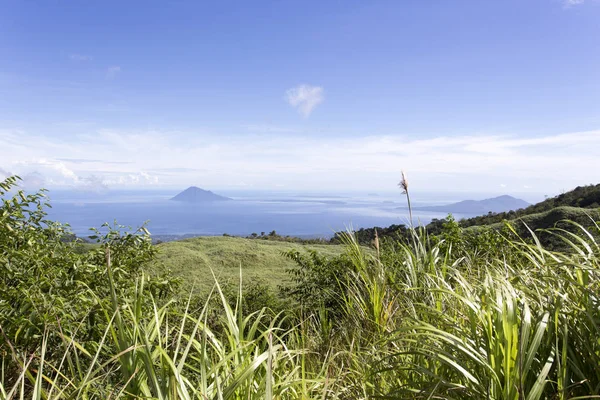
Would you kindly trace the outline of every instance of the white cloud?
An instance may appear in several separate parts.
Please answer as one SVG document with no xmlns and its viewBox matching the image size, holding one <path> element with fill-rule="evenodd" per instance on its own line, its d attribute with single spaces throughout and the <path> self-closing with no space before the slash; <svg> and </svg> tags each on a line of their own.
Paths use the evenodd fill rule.
<svg viewBox="0 0 600 400">
<path fill-rule="evenodd" d="M 39 175 L 50 179 L 54 182 L 60 182 L 66 185 L 76 184 L 79 178 L 75 172 L 66 166 L 64 162 L 52 159 L 40 158 L 38 159 L 27 159 L 18 161 L 13 164 L 13 170 L 15 170 L 17 174 L 22 175 L 39 174 Z"/>
<path fill-rule="evenodd" d="M 565 8 L 569 8 L 575 6 L 583 4 L 586 1 L 584 0 L 563 0 L 563 4 Z"/>
<path fill-rule="evenodd" d="M 322 87 L 303 84 L 287 90 L 285 97 L 286 101 L 302 115 L 307 118 L 312 112 L 316 106 L 323 102 L 324 98 L 324 91 Z"/>
<path fill-rule="evenodd" d="M 105 190 L 110 186 L 127 186 L 154 185 L 159 182 L 159 178 L 144 171 L 136 172 L 112 170 L 98 170 L 107 165 L 111 166 L 117 164 L 128 164 L 118 162 L 95 160 L 91 160 L 87 162 L 95 164 L 96 169 L 77 171 L 73 170 L 81 164 L 79 158 L 72 161 L 61 161 L 66 159 L 51 159 L 41 158 L 17 161 L 12 164 L 15 173 L 22 177 L 22 186 L 30 188 L 39 188 L 45 185 L 76 188 L 80 190 L 100 192 Z M 0 175 L 9 176 L 8 171 L 0 170 Z"/>
<path fill-rule="evenodd" d="M 79 180 L 79 185 L 76 187 L 81 190 L 90 191 L 99 193 L 108 190 L 108 186 L 102 177 L 95 175 L 90 175 Z"/>
<path fill-rule="evenodd" d="M 117 76 L 121 71 L 121 67 L 119 66 L 111 66 L 107 68 L 106 75 L 107 78 L 111 79 Z"/>
<path fill-rule="evenodd" d="M 103 182 L 107 185 L 115 186 L 129 186 L 150 185 L 154 185 L 159 183 L 159 178 L 143 171 L 141 172 L 124 174 L 115 176 L 107 179 Z"/>
<path fill-rule="evenodd" d="M 526 138 L 504 135 L 471 135 L 416 138 L 405 135 L 363 136 L 345 139 L 315 135 L 288 135 L 245 132 L 241 135 L 161 131 L 133 131 L 101 130 L 63 139 L 50 138 L 23 131 L 9 132 L 0 130 L 0 146 L 3 150 L 0 168 L 23 175 L 38 171 L 52 186 L 86 187 L 92 175 L 94 182 L 110 186 L 141 186 L 155 185 L 185 187 L 193 184 L 201 187 L 216 188 L 234 187 L 241 182 L 255 188 L 273 188 L 284 182 L 288 189 L 347 190 L 394 190 L 401 168 L 409 172 L 414 190 L 457 191 L 505 191 L 498 183 L 505 183 L 515 190 L 535 182 L 535 188 L 549 192 L 600 181 L 600 158 L 596 156 L 600 143 L 600 131 L 579 132 Z"/>
<path fill-rule="evenodd" d="M 245 124 L 240 126 L 250 132 L 265 133 L 301 133 L 304 132 L 300 129 L 292 127 L 275 125 L 269 124 Z"/>
<path fill-rule="evenodd" d="M 80 54 L 70 54 L 69 57 L 72 61 L 82 61 L 80 62 L 91 61 L 92 59 L 92 57 L 88 55 Z"/>
</svg>

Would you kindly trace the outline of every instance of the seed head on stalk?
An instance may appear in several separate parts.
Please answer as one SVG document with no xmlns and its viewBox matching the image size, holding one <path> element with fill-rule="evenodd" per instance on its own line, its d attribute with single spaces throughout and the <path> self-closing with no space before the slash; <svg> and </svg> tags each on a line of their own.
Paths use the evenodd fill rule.
<svg viewBox="0 0 600 400">
<path fill-rule="evenodd" d="M 411 206 L 410 197 L 408 187 L 409 189 L 409 184 L 406 175 L 404 171 L 401 171 L 401 180 L 398 184 L 398 185 L 402 190 L 402 194 L 405 194 L 407 198 L 408 208 L 409 210 L 409 214 L 410 224 L 412 228 L 413 226 L 412 208 Z"/>
</svg>

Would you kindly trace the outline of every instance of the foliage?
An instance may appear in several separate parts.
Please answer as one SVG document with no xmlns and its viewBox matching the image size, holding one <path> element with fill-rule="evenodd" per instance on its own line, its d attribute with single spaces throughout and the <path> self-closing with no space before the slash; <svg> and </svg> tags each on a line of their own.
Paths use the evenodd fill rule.
<svg viewBox="0 0 600 400">
<path fill-rule="evenodd" d="M 600 208 L 600 184 L 594 185 L 581 186 L 574 189 L 525 208 L 519 210 L 500 213 L 494 213 L 462 220 L 461 223 L 462 227 L 488 225 L 501 222 L 504 220 L 512 220 L 535 214 L 547 212 L 559 207 L 571 207 L 589 209 L 591 210 Z M 545 223 L 546 228 L 551 226 Z"/>
<path fill-rule="evenodd" d="M 331 242 L 325 238 L 304 238 L 287 235 L 281 235 L 274 230 L 268 233 L 263 232 L 259 233 L 253 233 L 245 238 L 248 239 L 255 239 L 273 241 L 285 242 L 303 244 L 328 244 Z M 230 236 L 232 235 L 225 234 L 222 236 Z"/>
<path fill-rule="evenodd" d="M 67 226 L 46 220 L 46 193 L 25 194 L 22 190 L 13 191 L 20 178 L 14 177 L 0 183 L 0 195 L 2 202 L 0 209 L 0 325 L 2 332 L 0 343 L 0 352 L 7 354 L 13 353 L 12 361 L 4 366 L 15 369 L 15 360 L 34 351 L 43 339 L 46 345 L 46 357 L 54 357 L 61 352 L 62 335 L 71 335 L 76 331 L 83 342 L 96 343 L 101 337 L 106 325 L 101 312 L 107 305 L 111 287 L 108 282 L 104 251 L 106 247 L 111 247 L 113 267 L 113 286 L 126 297 L 133 291 L 132 281 L 140 277 L 142 266 L 154 257 L 156 250 L 151 244 L 148 233 L 144 228 L 135 233 L 123 233 L 123 227 L 117 226 L 113 229 L 95 230 L 98 245 L 93 251 L 81 252 L 78 242 L 64 239 L 72 236 Z M 149 292 L 158 297 L 164 297 L 176 290 L 178 281 L 162 276 L 151 277 L 146 275 L 144 279 Z"/>
<path fill-rule="evenodd" d="M 0 215 L 0 267 L 3 273 L 0 294 L 1 359 L 0 398 L 65 399 L 143 398 L 170 399 L 406 399 L 422 398 L 539 400 L 600 397 L 600 246 L 596 239 L 600 226 L 590 219 L 586 225 L 562 220 L 558 227 L 541 232 L 564 244 L 560 251 L 547 247 L 531 229 L 524 236 L 512 223 L 485 230 L 466 229 L 449 217 L 434 235 L 422 227 L 408 229 L 400 240 L 374 238 L 374 251 L 366 250 L 353 232 L 338 235 L 345 254 L 323 254 L 288 249 L 287 258 L 295 264 L 283 293 L 295 301 L 283 303 L 259 281 L 243 286 L 239 267 L 237 288 L 221 285 L 213 273 L 210 292 L 199 298 L 193 291 L 183 299 L 169 275 L 149 277 L 156 251 L 165 246 L 152 246 L 147 232 L 126 233 L 119 226 L 97 236 L 98 246 L 86 253 L 75 252 L 76 243 L 62 240 L 68 228 L 45 220 L 43 192 L 29 196 L 19 191 L 11 198 L 4 199 Z M 17 181 L 13 178 L 0 185 L 3 198 Z"/>
<path fill-rule="evenodd" d="M 395 241 L 406 237 L 409 228 L 402 224 L 393 224 L 388 227 L 361 228 L 355 231 L 354 233 L 360 245 L 372 246 L 377 235 L 378 239 L 389 238 L 393 241 Z M 345 232 L 336 232 L 334 236 L 330 241 L 334 243 L 344 243 Z"/>
<path fill-rule="evenodd" d="M 516 235 L 520 237 L 524 237 L 529 236 L 530 231 L 536 232 L 537 237 L 545 247 L 556 250 L 568 250 L 569 248 L 564 242 L 551 233 L 550 228 L 570 229 L 574 226 L 568 221 L 575 222 L 581 225 L 598 238 L 600 238 L 594 228 L 594 220 L 600 220 L 600 210 L 579 208 L 562 206 L 539 213 L 526 215 L 517 220 L 509 221 Z M 472 235 L 478 235 L 485 231 L 501 229 L 505 226 L 506 222 L 502 222 L 486 226 L 474 226 L 465 231 Z"/>
<path fill-rule="evenodd" d="M 381 257 L 365 254 L 354 235 L 346 234 L 345 239 L 353 266 L 339 281 L 348 283 L 339 287 L 338 295 L 343 301 L 343 314 L 330 314 L 326 324 L 337 328 L 337 337 L 329 338 L 330 346 L 346 353 L 343 384 L 353 392 L 349 398 L 473 398 L 510 399 L 569 398 L 600 394 L 600 376 L 598 372 L 600 344 L 596 338 L 600 324 L 600 301 L 597 296 L 600 279 L 600 250 L 592 230 L 571 222 L 569 230 L 556 228 L 548 232 L 569 247 L 568 251 L 558 252 L 546 250 L 536 236 L 530 232 L 532 244 L 518 236 L 510 224 L 501 230 L 464 233 L 455 221 L 448 219 L 439 237 L 430 237 L 424 229 L 411 231 L 412 238 L 382 249 Z M 592 224 L 595 234 L 600 230 L 597 224 Z"/>
<path fill-rule="evenodd" d="M 322 308 L 330 313 L 335 313 L 339 310 L 340 304 L 339 294 L 344 284 L 339 279 L 347 274 L 352 265 L 347 256 L 327 257 L 315 251 L 309 251 L 306 255 L 294 249 L 283 254 L 296 263 L 295 267 L 288 270 L 291 276 L 291 283 L 280 287 L 284 295 L 296 301 L 308 310 L 316 310 Z"/>
</svg>

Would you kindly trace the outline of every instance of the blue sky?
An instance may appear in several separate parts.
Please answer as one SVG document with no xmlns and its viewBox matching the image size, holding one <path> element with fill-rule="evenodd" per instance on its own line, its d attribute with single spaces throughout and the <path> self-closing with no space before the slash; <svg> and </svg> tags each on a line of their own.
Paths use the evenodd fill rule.
<svg viewBox="0 0 600 400">
<path fill-rule="evenodd" d="M 56 187 L 182 187 L 192 184 L 210 188 L 382 190 L 393 188 L 403 168 L 417 188 L 425 190 L 531 191 L 551 192 L 600 181 L 600 5 L 599 0 L 405 1 L 110 2 L 6 2 L 0 15 L 0 145 L 0 174 L 20 173 L 33 185 Z"/>
</svg>

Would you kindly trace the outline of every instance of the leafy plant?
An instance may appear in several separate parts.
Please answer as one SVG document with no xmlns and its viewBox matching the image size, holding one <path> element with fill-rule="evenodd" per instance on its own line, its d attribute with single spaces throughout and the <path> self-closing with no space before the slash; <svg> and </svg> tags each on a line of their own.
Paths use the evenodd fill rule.
<svg viewBox="0 0 600 400">
<path fill-rule="evenodd" d="M 292 283 L 280 291 L 292 301 L 283 301 L 259 282 L 243 286 L 224 286 L 215 278 L 211 293 L 203 297 L 178 292 L 178 283 L 167 272 L 162 276 L 151 275 L 148 268 L 158 251 L 144 227 L 132 233 L 117 224 L 95 231 L 97 243 L 90 251 L 80 252 L 67 227 L 46 220 L 44 192 L 29 195 L 17 189 L 18 177 L 1 182 L 0 235 L 0 399 L 30 398 L 35 399 L 153 398 L 162 399 L 405 399 L 424 398 L 529 400 L 600 398 L 600 250 L 598 225 L 592 217 L 584 223 L 562 221 L 554 227 L 537 233 L 526 224 L 523 229 L 507 223 L 501 229 L 469 230 L 448 217 L 433 235 L 422 227 L 408 228 L 400 239 L 382 241 L 373 230 L 373 250 L 365 248 L 352 231 L 337 236 L 345 245 L 345 255 L 333 257 L 289 251 L 285 255 L 297 264 L 291 271 Z M 549 247 L 538 233 L 562 245 Z"/>
</svg>

